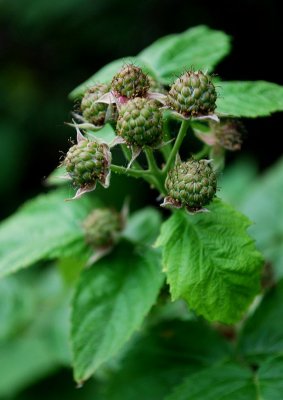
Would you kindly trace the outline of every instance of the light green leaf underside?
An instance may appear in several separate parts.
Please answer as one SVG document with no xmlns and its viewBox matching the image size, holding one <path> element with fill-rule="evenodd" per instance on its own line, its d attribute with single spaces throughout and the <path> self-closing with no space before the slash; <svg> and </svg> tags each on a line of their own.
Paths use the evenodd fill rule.
<svg viewBox="0 0 283 400">
<path fill-rule="evenodd" d="M 217 107 L 216 111 L 221 114 L 239 117 L 250 117 L 267 116 L 277 111 L 283 111 L 283 87 L 274 83 L 263 81 L 233 81 L 229 82 L 220 82 L 218 90 L 219 94 L 217 101 Z"/>
<path fill-rule="evenodd" d="M 283 282 L 282 280 L 266 294 L 260 305 L 252 316 L 247 321 L 242 332 L 238 346 L 238 351 L 239 351 L 254 362 L 258 362 L 267 357 L 272 355 L 274 356 L 283 354 L 283 326 L 282 322 L 283 308 Z"/>
<path fill-rule="evenodd" d="M 126 64 L 134 64 L 142 68 L 147 73 L 148 73 L 154 77 L 155 75 L 154 71 L 152 70 L 150 66 L 138 57 L 127 57 L 121 58 L 111 62 L 103 67 L 83 83 L 74 89 L 69 95 L 70 99 L 76 99 L 80 97 L 84 94 L 85 90 L 97 83 L 106 83 L 110 82 L 115 74 Z"/>
<path fill-rule="evenodd" d="M 235 364 L 225 364 L 207 369 L 193 375 L 189 378 L 170 395 L 165 399 L 168 400 L 251 400 L 282 400 L 283 382 L 282 378 L 283 370 L 283 359 L 281 357 L 276 359 L 272 359 L 263 364 L 254 376 L 252 371 L 242 366 Z"/>
<path fill-rule="evenodd" d="M 27 267 L 37 262 L 42 259 L 49 259 L 72 253 L 72 246 L 77 247 L 78 242 L 83 242 L 83 233 L 81 225 L 83 220 L 88 213 L 97 203 L 90 199 L 90 197 L 82 199 L 78 202 L 77 201 L 65 202 L 64 200 L 72 196 L 73 189 L 63 191 L 61 190 L 52 192 L 46 195 L 41 195 L 28 202 L 22 207 L 12 216 L 3 222 L 0 227 L 0 277 L 14 272 L 21 268 Z"/>
<path fill-rule="evenodd" d="M 276 164 L 266 171 L 264 175 L 256 180 L 254 185 L 249 188 L 248 195 L 240 209 L 255 223 L 251 228 L 251 233 L 256 239 L 258 248 L 262 251 L 266 259 L 271 262 L 275 270 L 277 277 L 283 277 L 283 250 L 282 246 L 283 240 L 283 221 L 282 217 L 283 203 L 283 159 L 280 159 Z"/>
<path fill-rule="evenodd" d="M 95 372 L 100 365 L 114 356 L 140 326 L 144 318 L 156 300 L 160 288 L 163 281 L 163 276 L 160 265 L 159 254 L 150 249 L 142 249 L 141 254 L 137 253 L 133 247 L 125 243 L 121 243 L 112 254 L 96 263 L 94 267 L 83 273 L 77 287 L 73 302 L 71 338 L 72 342 L 75 379 L 79 382 L 86 380 Z"/>
<path fill-rule="evenodd" d="M 152 328 L 147 333 L 140 336 L 139 340 L 135 341 L 131 349 L 120 363 L 120 368 L 117 373 L 115 370 L 104 383 L 103 396 L 104 400 L 163 400 L 166 395 L 171 391 L 174 386 L 180 384 L 185 377 L 217 362 L 225 361 L 230 355 L 230 348 L 223 338 L 201 321 L 197 321 L 183 322 L 175 320 L 164 322 Z"/>
<path fill-rule="evenodd" d="M 160 235 L 157 241 L 157 246 L 163 246 L 163 263 L 173 301 L 179 298 L 185 299 L 193 310 L 211 321 L 216 320 L 226 323 L 233 323 L 239 319 L 259 290 L 259 278 L 262 261 L 262 257 L 255 247 L 253 241 L 246 231 L 250 224 L 249 220 L 230 206 L 216 199 L 209 208 L 210 212 L 189 216 L 183 211 L 178 211 L 163 224 Z"/>
<path fill-rule="evenodd" d="M 230 37 L 223 32 L 210 29 L 205 26 L 197 26 L 186 31 L 180 34 L 175 34 L 164 37 L 158 40 L 138 54 L 137 56 L 149 64 L 154 70 L 159 80 L 164 83 L 169 84 L 174 80 L 176 76 L 191 68 L 196 69 L 202 69 L 212 71 L 216 64 L 230 52 Z"/>
</svg>

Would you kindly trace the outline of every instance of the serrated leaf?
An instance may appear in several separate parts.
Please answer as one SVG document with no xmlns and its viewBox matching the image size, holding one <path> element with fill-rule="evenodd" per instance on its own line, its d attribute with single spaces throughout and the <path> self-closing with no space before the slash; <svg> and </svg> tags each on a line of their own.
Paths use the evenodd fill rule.
<svg viewBox="0 0 283 400">
<path fill-rule="evenodd" d="M 166 395 L 171 391 L 174 386 L 182 382 L 183 378 L 193 373 L 214 363 L 223 361 L 230 356 L 231 352 L 229 345 L 218 333 L 210 328 L 202 321 L 193 321 L 183 322 L 175 320 L 168 321 L 152 328 L 149 332 L 141 335 L 120 363 L 120 368 L 118 372 L 112 374 L 104 383 L 103 398 L 106 400 L 163 400 Z"/>
<path fill-rule="evenodd" d="M 87 89 L 95 84 L 100 83 L 106 83 L 110 82 L 115 74 L 126 64 L 131 64 L 133 63 L 138 66 L 142 68 L 146 72 L 151 74 L 149 75 L 156 76 L 152 70 L 149 65 L 148 65 L 142 60 L 138 57 L 125 57 L 111 62 L 103 67 L 82 84 L 77 87 L 70 93 L 69 97 L 74 100 L 82 96 Z"/>
<path fill-rule="evenodd" d="M 102 259 L 96 263 L 95 267 L 83 272 L 77 287 L 73 302 L 71 339 L 73 351 L 73 359 L 75 379 L 79 382 L 86 380 L 96 371 L 98 367 L 117 353 L 130 337 L 140 326 L 147 313 L 155 302 L 163 280 L 160 264 L 160 257 L 158 253 L 150 249 L 142 249 L 142 255 L 137 253 L 133 247 L 125 243 L 121 243 L 110 256 Z"/>
<path fill-rule="evenodd" d="M 227 400 L 231 399 L 236 400 L 254 400 L 258 399 L 255 385 L 253 383 L 253 377 L 250 369 L 231 363 L 222 365 L 206 369 L 193 375 L 187 379 L 170 395 L 164 399 L 169 400 Z"/>
<path fill-rule="evenodd" d="M 260 116 L 267 116 L 278 111 L 283 111 L 283 87 L 274 83 L 263 81 L 233 81 L 229 82 L 219 82 L 219 93 L 220 95 L 217 100 L 217 112 L 225 115 L 239 117 L 248 117 L 252 118 Z"/>
<path fill-rule="evenodd" d="M 163 246 L 163 262 L 173 301 L 179 298 L 185 299 L 191 308 L 210 321 L 216 320 L 226 323 L 234 323 L 240 318 L 259 290 L 259 278 L 262 261 L 262 257 L 255 247 L 254 242 L 246 232 L 250 224 L 249 220 L 230 206 L 216 199 L 209 208 L 210 212 L 190 216 L 183 211 L 179 211 L 174 214 L 163 224 L 160 235 L 157 241 L 157 246 Z"/>
<path fill-rule="evenodd" d="M 138 57 L 143 60 L 154 69 L 156 75 L 159 80 L 164 83 L 169 84 L 174 80 L 176 76 L 191 68 L 212 71 L 216 64 L 230 52 L 230 37 L 223 32 L 210 29 L 205 26 L 197 26 L 186 31 L 180 34 L 175 34 L 164 37 L 158 40 L 138 54 Z"/>
<path fill-rule="evenodd" d="M 283 159 L 280 160 L 255 181 L 254 185 L 250 187 L 246 199 L 241 206 L 241 210 L 255 223 L 251 228 L 251 234 L 255 237 L 258 247 L 263 253 L 267 261 L 271 262 L 275 270 L 276 276 L 279 278 L 283 277 L 283 251 L 282 247 L 283 239 L 283 221 L 281 217 L 283 206 L 283 188 L 282 184 L 283 178 Z"/>
<path fill-rule="evenodd" d="M 58 190 L 45 195 L 41 195 L 28 202 L 23 206 L 12 216 L 3 222 L 0 227 L 0 276 L 15 272 L 19 269 L 27 267 L 43 259 L 50 259 L 71 253 L 74 248 L 83 241 L 82 221 L 98 202 L 91 200 L 89 196 L 79 201 L 67 202 L 63 201 L 71 195 L 68 191 Z"/>
<path fill-rule="evenodd" d="M 138 243 L 147 244 L 151 244 L 155 241 L 160 229 L 161 223 L 161 216 L 160 212 L 156 209 L 152 207 L 148 207 L 131 214 L 130 216 L 125 229 L 122 236 L 131 241 Z"/>
<path fill-rule="evenodd" d="M 272 355 L 275 356 L 283 353 L 283 327 L 282 323 L 283 307 L 283 281 L 280 281 L 280 283 L 274 287 L 267 293 L 259 306 L 251 317 L 247 321 L 242 331 L 238 346 L 238 350 L 246 357 L 247 357 L 254 362 L 258 362 Z"/>
</svg>

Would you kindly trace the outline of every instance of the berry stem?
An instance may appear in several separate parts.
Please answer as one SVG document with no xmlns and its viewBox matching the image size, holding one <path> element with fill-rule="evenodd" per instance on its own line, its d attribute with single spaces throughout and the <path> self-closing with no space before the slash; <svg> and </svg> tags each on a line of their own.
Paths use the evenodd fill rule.
<svg viewBox="0 0 283 400">
<path fill-rule="evenodd" d="M 205 157 L 209 154 L 210 148 L 211 147 L 205 144 L 201 150 L 192 157 L 196 160 L 199 160 Z"/>
<path fill-rule="evenodd" d="M 185 136 L 187 132 L 187 130 L 189 126 L 189 121 L 187 120 L 183 120 L 182 122 L 177 136 L 172 150 L 165 166 L 162 171 L 162 174 L 166 176 L 168 172 L 175 160 L 177 154 Z"/>
<path fill-rule="evenodd" d="M 130 176 L 137 178 L 142 178 L 149 175 L 150 173 L 150 171 L 146 170 L 135 170 L 128 168 L 130 169 L 124 168 L 126 167 L 119 166 L 112 164 L 111 167 L 111 171 L 118 174 L 122 174 Z"/>
</svg>

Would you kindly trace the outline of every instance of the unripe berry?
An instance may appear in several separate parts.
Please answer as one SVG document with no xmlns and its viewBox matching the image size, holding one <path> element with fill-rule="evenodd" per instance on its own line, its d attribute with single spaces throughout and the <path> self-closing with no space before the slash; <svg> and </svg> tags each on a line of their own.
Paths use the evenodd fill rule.
<svg viewBox="0 0 283 400">
<path fill-rule="evenodd" d="M 128 98 L 143 97 L 147 94 L 150 84 L 149 80 L 146 74 L 142 70 L 142 69 L 132 64 L 126 65 L 113 77 L 111 85 L 111 89 L 113 92 L 116 97 L 122 96 Z"/>
<path fill-rule="evenodd" d="M 210 122 L 210 126 L 215 136 L 217 144 L 226 149 L 230 151 L 236 151 L 241 149 L 242 141 L 242 134 L 244 133 L 245 129 L 242 123 L 238 120 L 231 118 L 224 118 L 220 120 L 220 123 Z"/>
<path fill-rule="evenodd" d="M 96 181 L 104 183 L 109 172 L 111 158 L 111 154 L 106 144 L 101 144 L 95 141 L 82 140 L 70 148 L 63 163 L 66 167 L 67 172 L 71 178 L 74 186 L 78 188 L 88 188 L 95 187 Z"/>
<path fill-rule="evenodd" d="M 162 141 L 162 115 L 155 101 L 144 98 L 136 98 L 129 101 L 121 107 L 117 124 L 117 134 L 121 136 L 125 140 L 128 145 L 139 147 L 148 146 L 154 146 Z"/>
<path fill-rule="evenodd" d="M 206 115 L 210 113 L 213 113 L 216 107 L 216 102 L 217 96 L 214 84 L 213 84 L 210 76 L 200 71 L 192 72 L 194 71 L 188 71 L 176 80 L 173 84 L 168 94 L 167 101 L 167 106 L 186 117 Z"/>
<path fill-rule="evenodd" d="M 85 233 L 86 242 L 90 245 L 95 248 L 107 247 L 111 246 L 116 242 L 117 236 L 121 231 L 123 227 L 123 223 L 121 215 L 115 211 L 107 208 L 95 209 L 91 214 L 89 214 L 83 223 L 83 226 Z"/>
<path fill-rule="evenodd" d="M 97 103 L 95 102 L 110 90 L 110 84 L 98 84 L 93 86 L 86 91 L 83 98 L 81 102 L 81 108 L 82 114 L 85 120 L 90 123 L 96 126 L 100 126 L 104 125 L 108 105 L 104 103 Z"/>
<path fill-rule="evenodd" d="M 210 203 L 214 197 L 217 189 L 217 182 L 216 175 L 211 166 L 208 160 L 193 160 L 193 159 L 186 162 L 179 163 L 169 172 L 165 182 L 165 186 L 168 192 L 168 196 L 167 201 L 171 202 L 173 205 L 186 207 L 190 210 L 195 211 Z"/>
</svg>

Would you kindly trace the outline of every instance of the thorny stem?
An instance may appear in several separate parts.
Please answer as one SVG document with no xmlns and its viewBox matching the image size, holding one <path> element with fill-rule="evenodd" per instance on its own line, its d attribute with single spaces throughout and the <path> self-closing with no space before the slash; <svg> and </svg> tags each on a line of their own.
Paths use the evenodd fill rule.
<svg viewBox="0 0 283 400">
<path fill-rule="evenodd" d="M 176 139 L 172 150 L 165 166 L 162 171 L 163 175 L 165 175 L 166 176 L 168 172 L 175 160 L 177 154 L 185 136 L 186 135 L 189 124 L 189 121 L 187 120 L 183 120 L 178 134 Z"/>
</svg>

